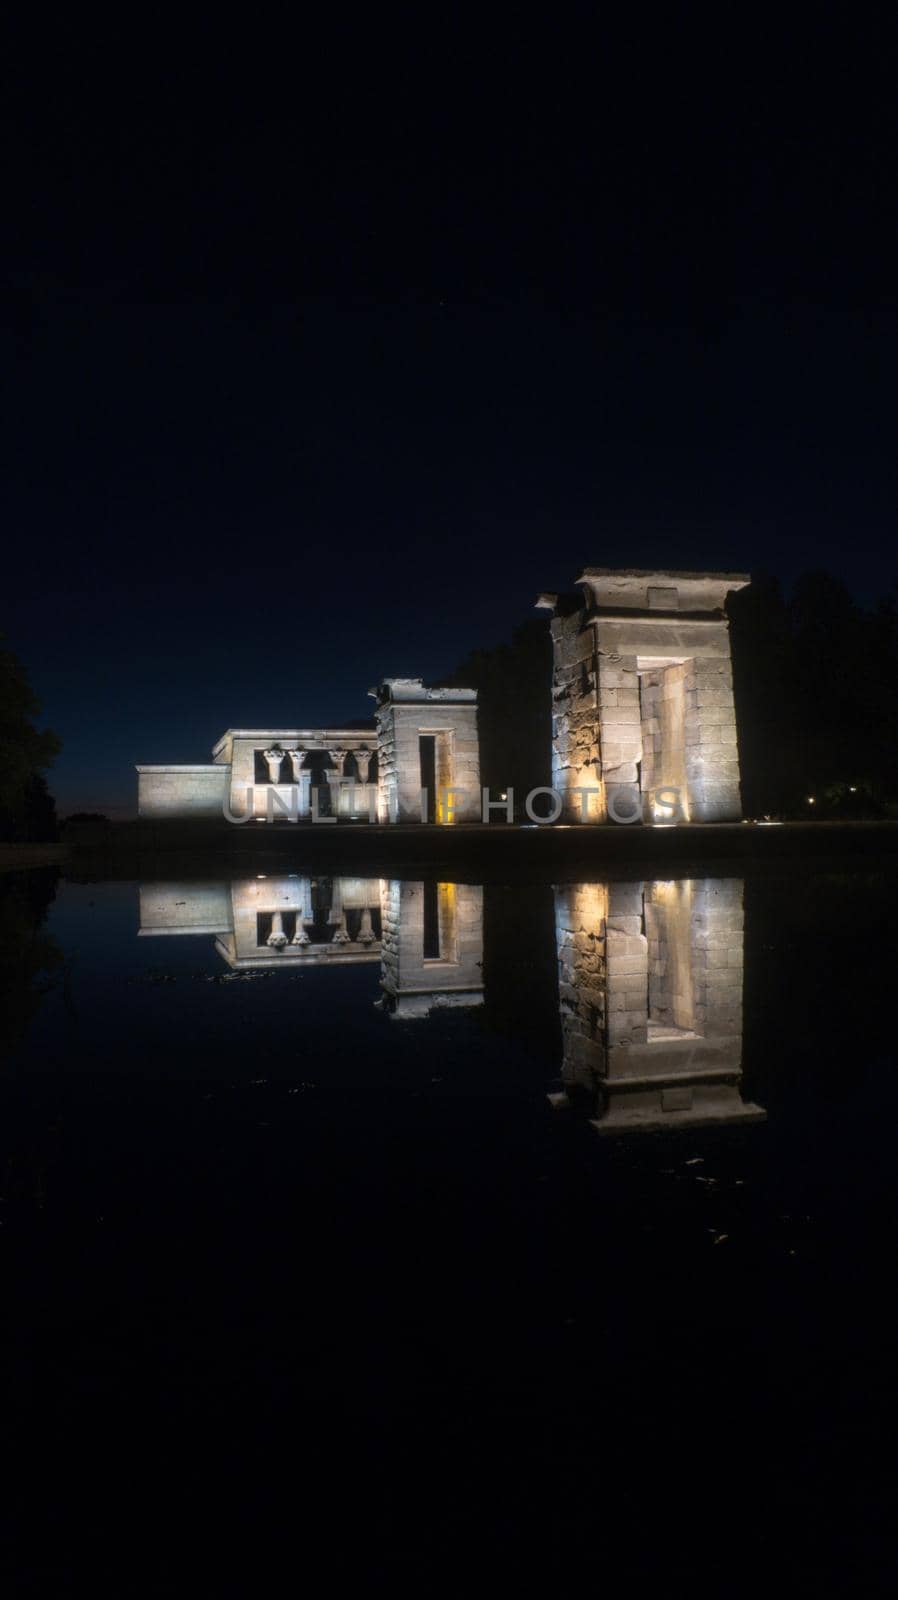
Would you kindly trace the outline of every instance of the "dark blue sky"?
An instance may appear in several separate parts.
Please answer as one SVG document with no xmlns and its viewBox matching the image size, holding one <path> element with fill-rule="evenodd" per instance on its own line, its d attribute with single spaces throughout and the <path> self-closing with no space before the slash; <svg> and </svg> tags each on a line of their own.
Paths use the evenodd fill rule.
<svg viewBox="0 0 898 1600">
<path fill-rule="evenodd" d="M 226 725 L 326 723 L 368 715 L 367 688 L 384 673 L 444 674 L 472 647 L 505 638 L 541 589 L 567 587 L 584 563 L 771 570 L 785 578 L 826 566 L 868 600 L 894 584 L 894 281 L 890 87 L 876 34 L 795 43 L 805 69 L 792 80 L 782 56 L 733 65 L 722 37 L 687 53 L 699 88 L 625 52 L 578 38 L 496 50 L 479 35 L 475 66 L 463 31 L 443 45 L 407 38 L 401 59 L 379 37 L 377 75 L 360 44 L 347 61 L 308 45 L 298 79 L 268 41 L 253 72 L 238 40 L 186 41 L 135 57 L 122 39 L 88 47 L 73 27 L 36 81 L 20 72 L 7 99 L 7 145 L 18 153 L 4 225 L 4 581 L 0 627 L 23 658 L 64 748 L 52 779 L 62 810 L 133 805 L 135 761 L 202 761 Z"/>
</svg>

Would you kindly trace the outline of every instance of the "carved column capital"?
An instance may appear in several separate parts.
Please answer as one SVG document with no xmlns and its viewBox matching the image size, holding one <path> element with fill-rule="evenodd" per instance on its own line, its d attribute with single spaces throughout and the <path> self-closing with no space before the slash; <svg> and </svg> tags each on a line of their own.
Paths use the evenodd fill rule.
<svg viewBox="0 0 898 1600">
<path fill-rule="evenodd" d="M 281 748 L 273 747 L 262 752 L 265 761 L 268 767 L 270 782 L 275 783 L 279 781 L 281 766 L 285 752 Z"/>
</svg>

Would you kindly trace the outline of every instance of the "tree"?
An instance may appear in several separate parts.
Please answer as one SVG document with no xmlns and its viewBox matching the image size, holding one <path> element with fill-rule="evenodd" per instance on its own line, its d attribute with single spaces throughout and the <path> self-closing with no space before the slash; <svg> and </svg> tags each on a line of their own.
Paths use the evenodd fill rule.
<svg viewBox="0 0 898 1600">
<path fill-rule="evenodd" d="M 40 705 L 28 681 L 24 666 L 11 651 L 0 649 L 0 838 L 11 840 L 45 839 L 55 837 L 55 810 L 43 774 L 56 758 L 61 745 L 57 735 L 49 730 L 39 730 L 34 723 L 40 712 Z"/>
<path fill-rule="evenodd" d="M 531 788 L 551 784 L 551 755 L 552 721 L 551 709 L 552 655 L 551 640 L 544 616 L 525 621 L 516 628 L 509 643 L 471 651 L 442 685 L 449 687 L 472 687 L 477 689 L 482 784 L 490 788 L 493 798 L 513 787 L 518 809 Z"/>
</svg>

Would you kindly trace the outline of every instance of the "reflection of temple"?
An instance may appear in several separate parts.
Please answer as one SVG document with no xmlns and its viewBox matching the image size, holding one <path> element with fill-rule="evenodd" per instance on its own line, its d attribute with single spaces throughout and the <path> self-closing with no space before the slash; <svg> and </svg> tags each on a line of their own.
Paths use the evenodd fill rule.
<svg viewBox="0 0 898 1600">
<path fill-rule="evenodd" d="M 380 953 L 380 879 L 320 878 L 294 875 L 237 880 L 229 884 L 151 884 L 140 888 L 140 935 L 205 933 L 216 934 L 215 949 L 233 969 L 307 965 L 319 962 L 376 960 Z"/>
<path fill-rule="evenodd" d="M 587 1093 L 595 1107 L 597 1128 L 611 1132 L 764 1118 L 762 1109 L 741 1099 L 743 919 L 741 879 L 687 879 L 681 880 L 567 885 L 556 889 L 556 929 L 564 1058 L 563 1079 L 568 1093 Z"/>
<path fill-rule="evenodd" d="M 481 887 L 358 877 L 261 876 L 232 882 L 147 884 L 140 887 L 140 935 L 214 934 L 216 950 L 232 969 L 271 969 L 329 963 L 381 961 L 385 1010 L 402 1017 L 425 1015 L 436 1005 L 474 1005 L 482 1003 L 483 916 Z"/>
<path fill-rule="evenodd" d="M 483 889 L 477 885 L 390 880 L 383 883 L 383 922 L 382 984 L 385 1008 L 396 1016 L 411 1017 L 427 1015 L 434 1006 L 473 1006 L 483 1002 Z"/>
</svg>

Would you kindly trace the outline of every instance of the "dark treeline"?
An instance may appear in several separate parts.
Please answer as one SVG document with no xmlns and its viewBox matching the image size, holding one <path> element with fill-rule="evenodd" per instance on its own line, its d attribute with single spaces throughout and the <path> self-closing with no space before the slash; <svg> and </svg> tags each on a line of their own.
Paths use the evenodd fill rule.
<svg viewBox="0 0 898 1600">
<path fill-rule="evenodd" d="M 482 781 L 496 799 L 502 791 L 513 787 L 519 810 L 527 793 L 535 787 L 551 785 L 551 754 L 552 722 L 551 703 L 552 649 L 547 618 L 543 615 L 524 622 L 515 629 L 510 642 L 470 652 L 450 677 L 440 680 L 444 685 L 474 687 L 478 692 L 478 723 L 480 736 Z"/>
<path fill-rule="evenodd" d="M 45 993 L 55 986 L 62 972 L 63 960 L 60 948 L 44 928 L 47 913 L 55 896 L 58 874 L 56 868 L 39 868 L 24 872 L 6 873 L 0 876 L 0 1062 L 20 1044 Z"/>
<path fill-rule="evenodd" d="M 734 678 L 745 812 L 748 816 L 882 815 L 898 803 L 898 618 L 893 594 L 869 609 L 857 605 L 842 582 L 824 572 L 809 572 L 796 581 L 787 597 L 776 578 L 762 576 L 729 600 Z"/>
<path fill-rule="evenodd" d="M 745 815 L 790 817 L 887 815 L 898 808 L 898 614 L 892 594 L 869 609 L 858 605 L 841 582 L 824 572 L 811 572 L 796 580 L 788 596 L 774 577 L 757 576 L 750 587 L 730 597 L 729 608 Z M 483 783 L 496 795 L 512 784 L 520 801 L 531 787 L 550 784 L 552 654 L 546 615 L 519 625 L 509 643 L 470 652 L 446 683 L 478 688 Z"/>
<path fill-rule="evenodd" d="M 12 652 L 0 648 L 0 841 L 48 841 L 57 838 L 57 822 L 54 802 L 43 774 L 58 754 L 60 743 L 53 731 L 36 729 L 34 722 L 40 711 L 40 706 L 30 686 L 24 666 Z"/>
</svg>

